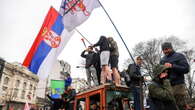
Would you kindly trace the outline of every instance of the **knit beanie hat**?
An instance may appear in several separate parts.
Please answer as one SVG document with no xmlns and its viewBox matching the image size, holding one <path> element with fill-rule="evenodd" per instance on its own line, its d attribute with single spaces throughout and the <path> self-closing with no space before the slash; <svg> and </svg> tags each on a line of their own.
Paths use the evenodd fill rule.
<svg viewBox="0 0 195 110">
<path fill-rule="evenodd" d="M 169 42 L 164 42 L 161 47 L 162 47 L 162 51 L 163 50 L 167 48 L 171 48 L 172 50 L 172 44 Z"/>
<path fill-rule="evenodd" d="M 156 65 L 153 69 L 153 78 L 158 77 L 159 74 L 168 69 L 169 68 L 163 65 Z"/>
</svg>

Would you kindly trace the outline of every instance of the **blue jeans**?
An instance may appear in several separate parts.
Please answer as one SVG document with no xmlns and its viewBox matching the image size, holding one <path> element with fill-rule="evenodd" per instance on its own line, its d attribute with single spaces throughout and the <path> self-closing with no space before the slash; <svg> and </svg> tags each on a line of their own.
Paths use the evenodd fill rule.
<svg viewBox="0 0 195 110">
<path fill-rule="evenodd" d="M 141 91 L 140 87 L 133 87 L 133 92 L 134 102 L 134 106 L 135 110 L 141 110 L 141 99 L 140 101 L 141 97 L 140 91 L 141 93 Z"/>
</svg>

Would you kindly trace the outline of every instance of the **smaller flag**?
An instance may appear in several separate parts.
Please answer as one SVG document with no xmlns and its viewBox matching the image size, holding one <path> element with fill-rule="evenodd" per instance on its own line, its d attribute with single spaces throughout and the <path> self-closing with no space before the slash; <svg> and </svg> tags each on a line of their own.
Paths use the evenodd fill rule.
<svg viewBox="0 0 195 110">
<path fill-rule="evenodd" d="M 24 108 L 24 110 L 30 110 L 30 107 L 27 101 L 26 102 Z"/>
<path fill-rule="evenodd" d="M 61 98 L 61 94 L 64 92 L 64 87 L 65 83 L 64 80 L 51 80 L 51 85 L 50 83 L 52 92 L 51 97 L 54 98 Z"/>
<path fill-rule="evenodd" d="M 14 110 L 14 107 L 12 106 L 8 109 L 10 110 Z"/>
<path fill-rule="evenodd" d="M 100 6 L 97 0 L 62 0 L 62 1 L 59 13 L 63 16 L 63 22 L 65 29 L 67 29 L 69 31 L 73 30 L 73 29 L 81 24 L 88 19 L 91 14 L 93 10 L 94 9 Z"/>
</svg>

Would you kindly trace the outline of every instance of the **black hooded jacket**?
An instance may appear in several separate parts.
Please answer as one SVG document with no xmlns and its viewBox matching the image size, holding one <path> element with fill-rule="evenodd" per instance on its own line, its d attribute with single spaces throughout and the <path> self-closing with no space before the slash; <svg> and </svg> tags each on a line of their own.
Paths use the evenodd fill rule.
<svg viewBox="0 0 195 110">
<path fill-rule="evenodd" d="M 184 84 L 185 82 L 184 78 L 184 74 L 188 73 L 189 72 L 189 68 L 190 68 L 188 63 L 184 55 L 180 53 L 174 52 L 174 51 L 168 55 L 163 57 L 160 62 L 160 64 L 164 65 L 166 63 L 171 63 L 172 65 L 172 67 L 169 72 L 169 77 L 171 84 L 171 85 Z"/>
<path fill-rule="evenodd" d="M 140 67 L 139 65 L 135 64 L 129 64 L 127 71 L 127 75 L 128 74 L 130 78 L 130 82 L 127 83 L 131 83 L 126 85 L 130 86 L 140 86 L 140 80 L 142 82 L 143 81 L 143 77 L 141 76 Z"/>
<path fill-rule="evenodd" d="M 106 37 L 105 36 L 101 36 L 99 40 L 96 44 L 93 45 L 93 47 L 100 46 L 100 52 L 105 51 L 105 50 L 110 51 L 109 44 L 109 43 Z"/>
</svg>

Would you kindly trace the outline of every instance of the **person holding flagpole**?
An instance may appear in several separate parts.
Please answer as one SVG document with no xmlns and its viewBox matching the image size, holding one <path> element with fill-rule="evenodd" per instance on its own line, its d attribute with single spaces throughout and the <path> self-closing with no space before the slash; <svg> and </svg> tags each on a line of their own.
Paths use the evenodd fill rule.
<svg viewBox="0 0 195 110">
<path fill-rule="evenodd" d="M 93 51 L 93 47 L 89 46 L 88 48 L 84 50 L 81 54 L 81 57 L 85 58 L 86 60 L 85 66 L 87 78 L 88 83 L 90 87 L 92 86 L 91 81 L 93 81 L 95 86 L 100 85 L 98 83 L 97 74 L 96 70 L 94 66 L 94 58 L 95 52 Z M 87 55 L 86 53 L 87 51 Z"/>
<path fill-rule="evenodd" d="M 110 56 L 110 52 L 109 43 L 106 37 L 104 36 L 100 36 L 100 38 L 98 42 L 93 45 L 93 47 L 99 46 L 100 48 L 100 57 L 101 69 L 102 67 L 101 72 L 101 84 L 105 84 L 107 80 L 107 82 L 112 82 L 112 79 L 110 70 L 108 65 Z"/>
</svg>

